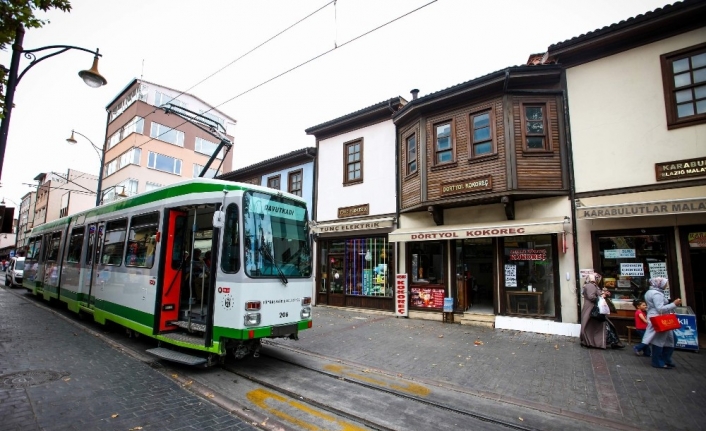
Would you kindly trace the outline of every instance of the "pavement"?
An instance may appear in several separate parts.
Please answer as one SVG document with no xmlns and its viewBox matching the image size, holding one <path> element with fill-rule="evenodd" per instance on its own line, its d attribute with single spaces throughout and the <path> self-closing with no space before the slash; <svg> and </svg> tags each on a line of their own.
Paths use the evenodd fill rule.
<svg viewBox="0 0 706 431">
<path fill-rule="evenodd" d="M 620 350 L 584 349 L 576 338 L 470 326 L 432 320 L 397 318 L 386 312 L 318 306 L 314 308 L 314 327 L 299 334 L 299 340 L 274 340 L 279 344 L 313 354 L 434 385 L 439 385 L 482 398 L 566 416 L 586 424 L 588 429 L 706 430 L 706 359 L 703 353 L 676 350 L 674 358 L 678 368 L 671 370 L 652 369 L 648 358 L 635 356 L 631 347 Z M 0 292 L 0 430 L 188 430 L 253 430 L 258 417 L 249 422 L 232 414 L 240 400 L 231 400 L 234 407 L 229 410 L 226 403 L 214 403 L 205 396 L 209 388 L 203 388 L 200 395 L 168 374 L 161 372 L 98 332 L 78 324 L 14 289 L 2 288 Z"/>
<path fill-rule="evenodd" d="M 706 358 L 702 352 L 676 350 L 673 358 L 678 367 L 671 370 L 652 368 L 649 358 L 635 356 L 631 345 L 623 349 L 588 349 L 581 346 L 578 338 L 487 328 L 428 320 L 396 318 L 391 313 L 318 306 L 313 311 L 314 324 L 313 329 L 299 333 L 299 341 L 282 340 L 277 342 L 297 349 L 367 367 L 372 370 L 400 375 L 430 384 L 441 384 L 469 394 L 548 412 L 565 415 L 585 422 L 594 429 L 706 430 Z"/>
</svg>

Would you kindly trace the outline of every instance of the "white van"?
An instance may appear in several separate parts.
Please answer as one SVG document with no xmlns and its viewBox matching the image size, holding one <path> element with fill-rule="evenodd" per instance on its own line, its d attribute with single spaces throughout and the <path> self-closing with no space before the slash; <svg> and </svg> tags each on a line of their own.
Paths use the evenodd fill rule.
<svg viewBox="0 0 706 431">
<path fill-rule="evenodd" d="M 5 286 L 18 287 L 22 287 L 23 277 L 23 271 L 24 267 L 25 257 L 12 257 L 7 269 L 6 274 Z"/>
</svg>

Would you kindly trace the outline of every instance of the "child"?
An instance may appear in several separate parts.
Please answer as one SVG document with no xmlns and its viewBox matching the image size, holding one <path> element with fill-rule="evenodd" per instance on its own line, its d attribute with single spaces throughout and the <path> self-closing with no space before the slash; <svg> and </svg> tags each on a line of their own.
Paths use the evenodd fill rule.
<svg viewBox="0 0 706 431">
<path fill-rule="evenodd" d="M 635 316 L 635 324 L 636 332 L 642 341 L 647 325 L 646 311 L 647 305 L 644 300 L 636 300 L 632 302 L 636 309 Z M 651 357 L 651 350 L 648 344 L 644 344 L 641 342 L 632 348 L 637 356 L 643 355 L 646 357 Z"/>
</svg>

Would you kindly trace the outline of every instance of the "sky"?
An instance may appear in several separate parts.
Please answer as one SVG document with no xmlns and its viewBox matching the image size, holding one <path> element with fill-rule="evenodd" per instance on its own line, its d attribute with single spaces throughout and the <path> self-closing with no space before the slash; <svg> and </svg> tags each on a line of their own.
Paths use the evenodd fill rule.
<svg viewBox="0 0 706 431">
<path fill-rule="evenodd" d="M 420 89 L 420 97 L 507 67 L 524 64 L 531 53 L 544 53 L 549 46 L 671 3 L 663 0 L 495 0 L 491 2 L 471 0 L 188 0 L 71 0 L 72 12 L 49 11 L 38 15 L 51 21 L 42 28 L 26 31 L 23 47 L 31 49 L 52 45 L 71 45 L 100 50 L 99 70 L 109 83 L 97 89 L 86 86 L 77 74 L 91 66 L 92 54 L 71 50 L 37 64 L 18 83 L 2 173 L 0 196 L 16 208 L 38 174 L 51 171 L 65 174 L 69 168 L 98 175 L 100 159 L 88 141 L 103 147 L 107 117 L 105 107 L 136 77 L 195 95 L 238 121 L 227 132 L 234 137 L 233 166 L 224 168 L 227 172 L 315 144 L 315 137 L 305 134 L 305 129 L 398 96 L 411 100 L 410 89 Z M 88 137 L 71 146 L 66 141 L 73 129 Z M 9 48 L 0 54 L 0 59 L 8 68 L 11 52 Z M 250 53 L 242 56 L 302 19 L 300 23 Z M 20 70 L 30 63 L 24 58 Z"/>
</svg>

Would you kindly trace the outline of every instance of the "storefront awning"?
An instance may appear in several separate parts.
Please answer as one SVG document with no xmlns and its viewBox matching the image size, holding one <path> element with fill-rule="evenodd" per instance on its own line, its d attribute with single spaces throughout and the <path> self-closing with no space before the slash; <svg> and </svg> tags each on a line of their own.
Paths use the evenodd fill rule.
<svg viewBox="0 0 706 431">
<path fill-rule="evenodd" d="M 554 217 L 552 218 L 545 218 L 518 220 L 510 220 L 502 222 L 496 222 L 456 225 L 445 225 L 426 228 L 406 228 L 396 230 L 389 234 L 389 242 L 421 241 L 474 238 L 543 234 L 557 233 L 567 231 L 570 221 L 569 217 Z"/>
<path fill-rule="evenodd" d="M 698 198 L 694 199 L 680 199 L 665 201 L 637 202 L 633 203 L 593 206 L 585 206 L 577 208 L 577 219 L 617 218 L 622 217 L 647 216 L 674 214 L 680 214 L 706 212 L 706 198 Z"/>
<path fill-rule="evenodd" d="M 355 231 L 363 231 L 379 229 L 389 229 L 393 227 L 394 223 L 394 217 L 386 217 L 384 218 L 370 219 L 347 221 L 341 221 L 316 224 L 311 227 L 311 232 L 317 234 L 340 233 L 351 233 Z"/>
</svg>

